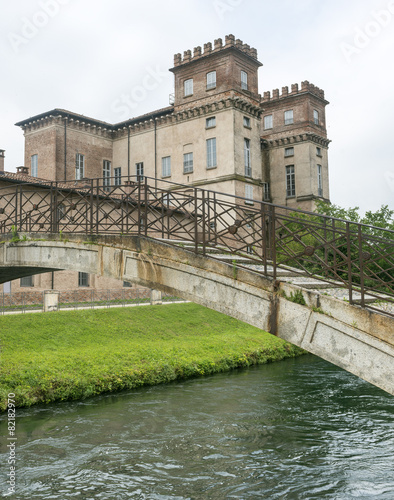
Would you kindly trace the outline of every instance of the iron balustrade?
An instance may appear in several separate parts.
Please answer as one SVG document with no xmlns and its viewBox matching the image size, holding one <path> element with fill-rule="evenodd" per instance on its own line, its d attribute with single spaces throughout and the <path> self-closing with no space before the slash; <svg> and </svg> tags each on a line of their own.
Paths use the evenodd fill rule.
<svg viewBox="0 0 394 500">
<path fill-rule="evenodd" d="M 246 257 L 256 272 L 277 279 L 279 269 L 291 269 L 292 273 L 310 277 L 348 290 L 350 304 L 360 302 L 361 306 L 382 311 L 373 305 L 367 305 L 370 298 L 394 304 L 394 231 L 335 218 L 200 188 L 187 186 L 160 179 L 133 176 L 101 179 L 83 179 L 79 181 L 23 183 L 0 188 L 0 232 L 4 234 L 37 233 L 82 233 L 86 235 L 111 234 L 134 235 L 166 239 L 170 245 L 188 241 L 195 253 L 206 255 L 209 251 L 211 258 L 222 259 L 229 254 Z M 246 262 L 238 267 L 251 267 Z"/>
</svg>

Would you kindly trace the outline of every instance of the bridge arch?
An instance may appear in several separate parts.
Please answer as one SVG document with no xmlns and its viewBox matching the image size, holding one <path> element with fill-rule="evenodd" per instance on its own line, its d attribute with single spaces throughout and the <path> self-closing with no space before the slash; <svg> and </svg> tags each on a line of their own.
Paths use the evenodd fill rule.
<svg viewBox="0 0 394 500">
<path fill-rule="evenodd" d="M 187 249 L 170 245 L 162 241 L 138 236 L 107 235 L 87 236 L 84 240 L 82 235 L 68 235 L 66 240 L 57 234 L 46 234 L 43 240 L 38 234 L 27 234 L 25 241 L 12 241 L 11 237 L 5 236 L 0 247 L 0 283 L 8 280 L 13 272 L 13 279 L 33 273 L 67 269 L 102 275 L 165 291 L 218 311 L 276 335 L 347 370 L 394 395 L 394 374 L 392 369 L 394 357 L 393 319 L 307 290 L 301 290 L 305 304 L 296 303 L 290 299 L 301 289 L 288 283 L 282 283 L 246 269 L 194 253 Z"/>
</svg>

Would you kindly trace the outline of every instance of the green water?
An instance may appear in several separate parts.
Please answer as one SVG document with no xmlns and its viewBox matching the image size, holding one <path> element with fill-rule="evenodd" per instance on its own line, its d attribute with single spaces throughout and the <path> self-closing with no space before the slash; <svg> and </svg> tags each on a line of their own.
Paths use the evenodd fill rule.
<svg viewBox="0 0 394 500">
<path fill-rule="evenodd" d="M 17 494 L 9 497 L 21 499 L 281 499 L 394 499 L 394 397 L 315 357 L 309 355 L 297 359 L 188 381 L 93 398 L 85 401 L 17 410 L 17 467 L 16 474 Z M 3 437 L 0 451 L 1 475 L 0 489 L 6 496 L 7 448 Z M 7 435 L 6 415 L 0 421 L 1 436 Z"/>
</svg>

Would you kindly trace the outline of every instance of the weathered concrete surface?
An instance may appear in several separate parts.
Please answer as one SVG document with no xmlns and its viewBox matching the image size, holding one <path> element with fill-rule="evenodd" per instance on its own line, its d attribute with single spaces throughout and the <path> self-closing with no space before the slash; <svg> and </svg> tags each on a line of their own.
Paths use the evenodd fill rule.
<svg viewBox="0 0 394 500">
<path fill-rule="evenodd" d="M 10 270 L 15 269 L 14 279 L 25 269 L 70 269 L 113 277 L 168 292 L 213 309 L 275 334 L 349 371 L 394 395 L 394 322 L 393 318 L 352 306 L 347 303 L 284 283 L 275 282 L 251 271 L 195 254 L 188 250 L 150 239 L 120 236 L 99 236 L 84 242 L 79 235 L 69 236 L 69 241 L 59 241 L 59 235 L 46 235 L 46 241 L 5 242 L 0 245 L 0 282 L 4 282 L 3 269 L 9 277 Z M 288 299 L 297 290 L 302 292 L 306 305 L 300 305 Z M 31 239 L 36 235 L 28 235 Z"/>
</svg>

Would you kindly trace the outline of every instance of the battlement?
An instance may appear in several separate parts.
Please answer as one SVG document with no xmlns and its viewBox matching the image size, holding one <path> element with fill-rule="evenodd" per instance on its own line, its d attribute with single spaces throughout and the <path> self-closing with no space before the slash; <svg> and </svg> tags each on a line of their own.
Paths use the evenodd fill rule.
<svg viewBox="0 0 394 500">
<path fill-rule="evenodd" d="M 257 61 L 257 50 L 244 43 L 239 39 L 235 39 L 234 35 L 230 34 L 225 36 L 225 42 L 223 45 L 223 41 L 220 37 L 214 41 L 214 45 L 212 48 L 212 43 L 210 42 L 204 44 L 204 49 L 202 50 L 201 46 L 195 47 L 193 51 L 189 50 L 184 51 L 183 59 L 181 53 L 179 53 L 174 55 L 174 66 L 177 67 L 191 62 L 214 53 L 233 47 L 239 50 Z"/>
<path fill-rule="evenodd" d="M 301 84 L 301 89 L 297 83 L 291 85 L 291 93 L 288 86 L 282 87 L 282 93 L 280 94 L 278 89 L 274 89 L 272 92 L 272 97 L 270 91 L 264 92 L 262 102 L 269 102 L 290 96 L 298 95 L 303 94 L 308 92 L 324 100 L 325 96 L 324 91 L 308 81 L 303 81 Z"/>
</svg>

